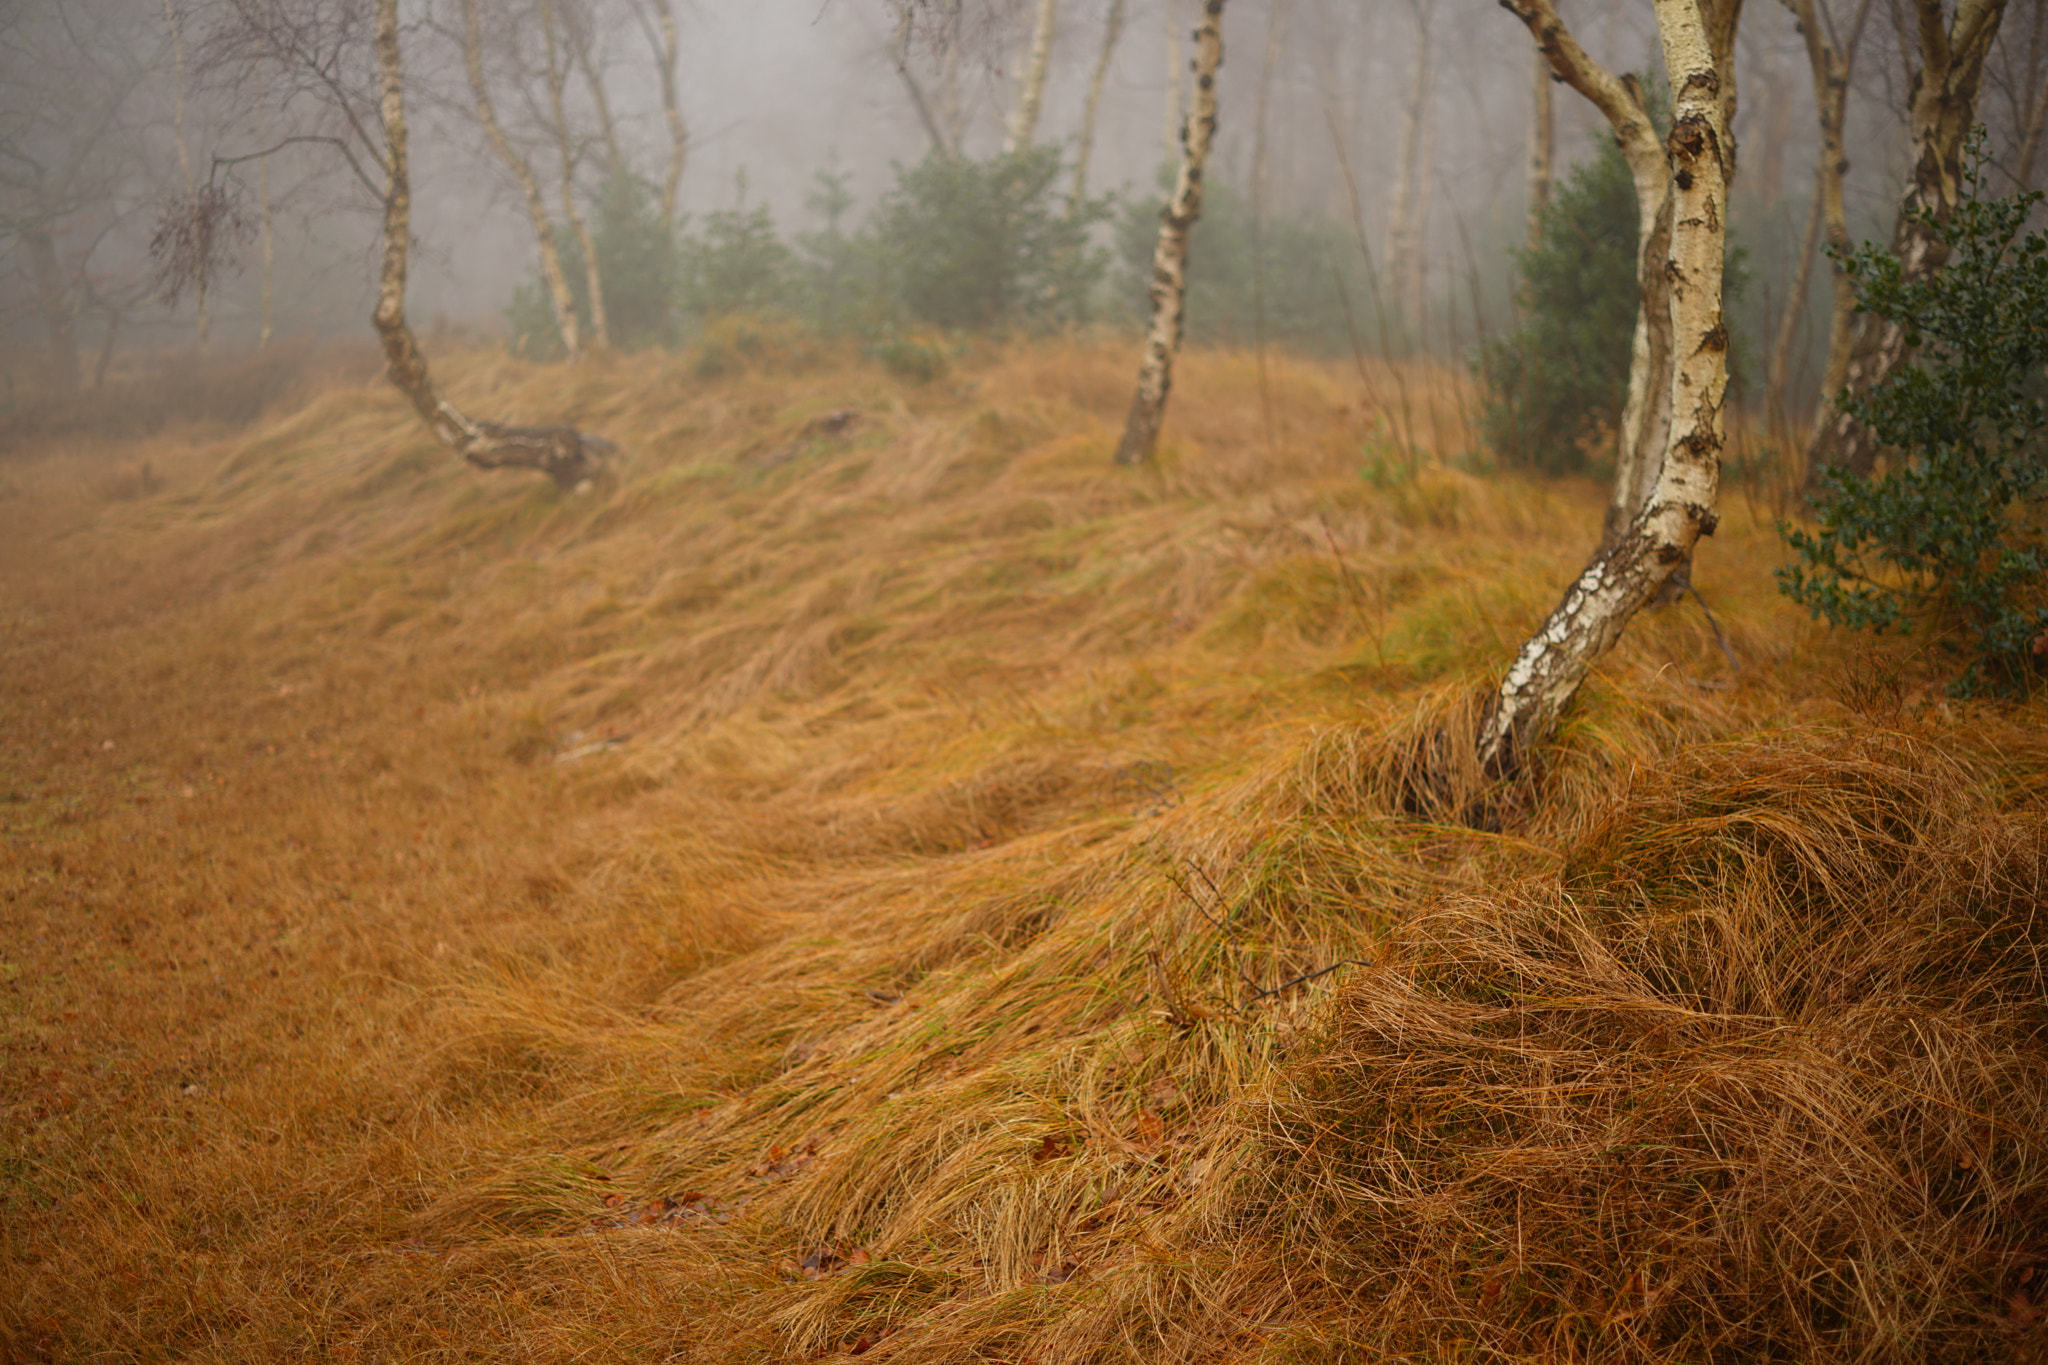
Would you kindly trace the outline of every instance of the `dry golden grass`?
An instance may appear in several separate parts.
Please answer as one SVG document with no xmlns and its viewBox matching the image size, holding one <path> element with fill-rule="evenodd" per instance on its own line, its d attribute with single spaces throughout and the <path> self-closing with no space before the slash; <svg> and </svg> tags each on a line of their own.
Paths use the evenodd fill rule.
<svg viewBox="0 0 2048 1365">
<path fill-rule="evenodd" d="M 1085 339 L 979 351 L 920 389 L 796 336 L 769 335 L 721 375 L 663 355 L 549 370 L 474 353 L 443 365 L 458 399 L 503 420 L 574 419 L 629 451 L 611 485 L 580 497 L 456 467 L 381 387 L 340 383 L 252 430 L 40 453 L 0 467 L 0 648 L 0 1358 L 30 1360 L 972 1360 L 2035 1360 L 2048 1242 L 2041 711 L 1944 703 L 1926 660 L 1821 634 L 1773 596 L 1770 512 L 1736 490 L 1698 576 L 1743 667 L 1733 675 L 1695 603 L 1646 613 L 1595 680 L 1539 774 L 1490 798 L 1498 833 L 1441 822 L 1477 785 L 1447 782 L 1485 684 L 1577 567 L 1598 523 L 1599 490 L 1459 473 L 1463 396 L 1451 375 L 1190 356 L 1157 472 L 1118 474 L 1107 461 L 1130 380 L 1127 347 Z"/>
</svg>

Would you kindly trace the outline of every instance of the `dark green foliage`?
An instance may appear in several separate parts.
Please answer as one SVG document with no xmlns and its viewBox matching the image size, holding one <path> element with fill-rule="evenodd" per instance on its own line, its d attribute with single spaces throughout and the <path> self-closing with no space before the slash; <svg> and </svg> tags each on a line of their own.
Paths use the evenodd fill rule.
<svg viewBox="0 0 2048 1365">
<path fill-rule="evenodd" d="M 703 233 L 683 239 L 680 251 L 682 264 L 679 297 L 684 309 L 699 320 L 712 320 L 736 313 L 765 311 L 787 306 L 793 298 L 796 281 L 796 258 L 776 233 L 767 207 L 715 211 L 705 216 Z"/>
<path fill-rule="evenodd" d="M 1248 196 L 1214 179 L 1205 186 L 1202 213 L 1191 232 L 1186 337 L 1192 344 L 1232 346 L 1283 343 L 1313 354 L 1344 354 L 1368 337 L 1381 342 L 1371 289 L 1354 231 L 1327 218 L 1270 218 L 1258 223 Z M 1119 255 L 1126 272 L 1125 293 L 1132 317 L 1145 318 L 1163 195 L 1128 204 L 1118 226 Z"/>
<path fill-rule="evenodd" d="M 1780 528 L 1801 562 L 1778 571 L 1781 591 L 1831 623 L 1879 632 L 1923 619 L 1942 631 L 1968 659 L 1950 689 L 1959 694 L 2032 691 L 2048 644 L 2048 608 L 2040 601 L 2045 557 L 2040 499 L 2048 486 L 2048 383 L 2048 235 L 2021 233 L 2039 193 L 1985 200 L 1980 161 L 1971 166 L 1968 195 L 1947 224 L 1922 219 L 1951 253 L 1946 269 L 1928 280 L 1906 281 L 1896 258 L 1869 244 L 1839 261 L 1857 282 L 1860 309 L 1901 325 L 1918 356 L 1866 395 L 1841 394 L 1840 407 L 1868 425 L 1892 456 L 1893 468 L 1873 478 L 1830 469 L 1815 500 L 1818 529 Z"/>
<path fill-rule="evenodd" d="M 1088 244 L 1090 228 L 1108 215 L 1107 200 L 1090 200 L 1074 210 L 1052 190 L 1061 167 L 1056 149 L 1043 147 L 983 161 L 934 156 L 898 172 L 898 183 L 879 205 L 869 230 L 887 291 L 897 311 L 912 320 L 947 329 L 992 329 L 1017 326 L 1053 326 L 1083 320 L 1106 269 L 1106 255 Z"/>
<path fill-rule="evenodd" d="M 1519 324 L 1481 346 L 1479 368 L 1485 392 L 1482 421 L 1486 442 L 1504 464 L 1551 473 L 1575 472 L 1586 466 L 1588 445 L 1617 427 L 1626 394 L 1632 336 L 1640 300 L 1635 267 L 1638 207 L 1627 164 L 1614 144 L 1604 141 L 1597 155 L 1567 174 L 1545 213 L 1537 244 L 1516 254 L 1522 278 Z"/>
<path fill-rule="evenodd" d="M 675 307 L 678 261 L 675 246 L 661 228 L 658 206 L 646 185 L 630 174 L 610 176 L 597 198 L 590 231 L 596 250 L 612 342 L 626 351 L 674 343 L 678 332 Z M 507 311 L 514 353 L 534 359 L 557 359 L 565 352 L 545 287 L 537 279 L 517 288 Z M 588 278 L 580 242 L 565 226 L 556 226 L 555 237 L 580 322 L 588 336 L 591 320 Z"/>
</svg>

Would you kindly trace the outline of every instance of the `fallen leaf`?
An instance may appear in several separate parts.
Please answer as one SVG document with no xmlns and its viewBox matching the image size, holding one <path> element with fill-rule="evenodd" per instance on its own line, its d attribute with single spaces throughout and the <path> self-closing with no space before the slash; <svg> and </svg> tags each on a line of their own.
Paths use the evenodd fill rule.
<svg viewBox="0 0 2048 1365">
<path fill-rule="evenodd" d="M 1139 1111 L 1137 1123 L 1140 1144 L 1148 1147 L 1155 1146 L 1163 1139 L 1165 1128 L 1163 1120 L 1156 1114 L 1147 1109 Z"/>
</svg>

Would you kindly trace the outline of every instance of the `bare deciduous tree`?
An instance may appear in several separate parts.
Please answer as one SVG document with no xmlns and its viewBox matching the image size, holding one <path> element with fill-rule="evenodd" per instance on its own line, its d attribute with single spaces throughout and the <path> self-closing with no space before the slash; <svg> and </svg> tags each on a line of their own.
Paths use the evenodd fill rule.
<svg viewBox="0 0 2048 1365">
<path fill-rule="evenodd" d="M 1026 150 L 1033 144 L 1042 108 L 1057 20 L 1057 0 L 1038 0 L 1031 38 L 1007 130 L 1003 150 L 1006 155 Z"/>
<path fill-rule="evenodd" d="M 539 254 L 541 274 L 564 348 L 572 362 L 583 357 L 583 341 L 580 322 L 539 181 L 528 159 L 512 142 L 496 112 L 484 63 L 483 40 L 477 0 L 461 0 L 461 40 L 465 70 L 472 94 L 475 115 L 491 147 L 518 187 Z"/>
<path fill-rule="evenodd" d="M 1092 154 L 1103 93 L 1111 63 L 1125 24 L 1126 0 L 1111 0 L 1098 59 L 1092 73 L 1077 148 L 1070 200 L 1078 208 L 1085 196 L 1088 170 Z"/>
<path fill-rule="evenodd" d="M 1714 531 L 1723 428 L 1728 330 L 1722 314 L 1727 190 L 1735 159 L 1729 131 L 1734 85 L 1731 53 L 1740 0 L 1713 7 L 1696 0 L 1656 0 L 1656 17 L 1673 91 L 1674 128 L 1658 154 L 1667 158 L 1668 251 L 1653 269 L 1667 280 L 1667 323 L 1673 357 L 1669 385 L 1670 431 L 1642 505 L 1598 553 L 1512 663 L 1482 728 L 1478 758 L 1489 773 L 1512 772 L 1548 735 L 1599 657 L 1610 649 L 1636 611 L 1655 598 L 1701 537 Z M 1616 123 L 1630 122 L 1644 110 L 1639 93 L 1623 89 L 1586 57 L 1547 3 L 1523 15 L 1559 74 L 1579 89 L 1599 92 L 1598 103 Z"/>
<path fill-rule="evenodd" d="M 1195 32 L 1193 105 L 1182 134 L 1182 154 L 1173 194 L 1163 209 L 1150 286 L 1151 315 L 1135 395 L 1116 454 L 1117 464 L 1129 466 L 1152 460 L 1172 383 L 1172 368 L 1184 332 L 1189 233 L 1200 215 L 1206 160 L 1217 130 L 1217 74 L 1223 58 L 1222 22 L 1225 0 L 1203 0 L 1202 20 Z"/>
</svg>

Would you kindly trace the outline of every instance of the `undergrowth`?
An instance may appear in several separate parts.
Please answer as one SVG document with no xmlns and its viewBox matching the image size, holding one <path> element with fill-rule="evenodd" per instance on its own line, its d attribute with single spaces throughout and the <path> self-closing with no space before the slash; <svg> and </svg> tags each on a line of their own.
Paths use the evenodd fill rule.
<svg viewBox="0 0 2048 1365">
<path fill-rule="evenodd" d="M 603 431 L 626 451 L 608 487 L 572 497 L 449 462 L 384 390 L 340 385 L 250 431 L 22 461 L 0 500 L 8 693 L 1 697 L 0 1355 L 28 1360 L 744 1360 L 2039 1359 L 2043 1233 L 2042 735 L 2037 708 L 1948 701 L 1921 662 L 1836 641 L 1777 602 L 1769 518 L 1733 499 L 1698 572 L 1740 671 L 1691 604 L 1640 617 L 1524 784 L 1486 793 L 1498 832 L 1445 821 L 1484 785 L 1467 742 L 1486 684 L 1595 539 L 1600 491 L 1381 462 L 1394 420 L 1359 390 L 1404 394 L 1410 448 L 1459 427 L 1465 394 L 1450 376 L 1191 354 L 1156 473 L 1111 469 L 1130 357 L 1086 339 L 980 351 L 919 382 L 766 333 L 735 366 L 650 355 L 561 370 L 471 354 L 443 367 L 458 400 Z M 108 463 L 150 468 L 153 487 L 110 489 Z"/>
</svg>

